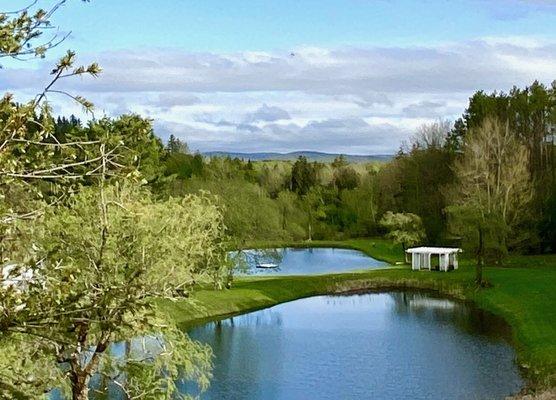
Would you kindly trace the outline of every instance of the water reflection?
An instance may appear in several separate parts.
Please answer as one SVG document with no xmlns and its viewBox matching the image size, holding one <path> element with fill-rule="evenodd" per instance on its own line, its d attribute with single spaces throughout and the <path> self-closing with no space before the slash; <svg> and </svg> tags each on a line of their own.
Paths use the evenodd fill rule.
<svg viewBox="0 0 556 400">
<path fill-rule="evenodd" d="M 113 343 L 107 350 L 107 354 L 110 358 L 110 361 L 107 365 L 108 360 L 104 359 L 100 367 L 104 373 L 96 373 L 91 379 L 89 387 L 89 398 L 93 400 L 125 400 L 130 399 L 120 385 L 116 384 L 115 381 L 124 385 L 128 376 L 124 367 L 127 362 L 133 362 L 150 363 L 162 352 L 166 350 L 163 337 L 153 335 L 134 338 L 129 340 Z M 53 389 L 48 397 L 51 400 L 61 400 L 66 399 L 59 389 Z M 60 364 L 61 368 L 66 369 L 65 364 Z"/>
<path fill-rule="evenodd" d="M 300 300 L 193 329 L 190 333 L 194 338 L 210 344 L 215 352 L 215 366 L 212 387 L 200 397 L 207 400 L 307 399 L 497 399 L 518 390 L 523 385 L 513 361 L 514 353 L 505 340 L 509 330 L 503 321 L 470 305 L 437 298 L 421 293 L 395 293 L 342 296 L 323 296 Z M 183 386 L 182 390 L 194 394 L 195 388 Z"/>
<path fill-rule="evenodd" d="M 290 275 L 317 274 L 341 272 L 388 266 L 384 262 L 376 260 L 356 250 L 333 248 L 279 248 L 277 249 L 255 249 L 238 252 L 231 252 L 230 256 L 236 267 L 236 273 L 242 275 L 246 274 L 265 275 Z"/>
<path fill-rule="evenodd" d="M 398 314 L 411 314 L 428 320 L 432 320 L 437 324 L 444 325 L 453 325 L 463 332 L 475 335 L 479 335 L 496 340 L 501 339 L 509 342 L 511 338 L 511 330 L 508 324 L 501 318 L 493 314 L 479 308 L 470 303 L 463 303 L 437 297 L 432 294 L 417 292 L 395 292 L 387 294 L 394 300 L 395 310 Z"/>
</svg>

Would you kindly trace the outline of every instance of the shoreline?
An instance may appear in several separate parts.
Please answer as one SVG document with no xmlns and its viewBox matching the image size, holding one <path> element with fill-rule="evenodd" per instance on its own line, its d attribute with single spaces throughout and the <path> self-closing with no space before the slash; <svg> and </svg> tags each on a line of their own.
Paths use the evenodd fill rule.
<svg viewBox="0 0 556 400">
<path fill-rule="evenodd" d="M 259 310 L 290 301 L 320 295 L 338 295 L 359 292 L 384 292 L 390 290 L 420 290 L 431 291 L 441 296 L 474 303 L 477 307 L 503 318 L 512 329 L 512 344 L 516 352 L 518 367 L 522 372 L 527 384 L 522 393 L 537 389 L 552 389 L 556 384 L 556 336 L 550 336 L 551 329 L 543 335 L 542 327 L 527 329 L 531 324 L 548 324 L 556 333 L 556 315 L 552 314 L 553 319 L 540 318 L 532 323 L 529 311 L 538 309 L 538 301 L 529 301 L 528 308 L 519 302 L 515 303 L 516 297 L 527 305 L 527 296 L 520 297 L 512 287 L 520 283 L 523 275 L 535 282 L 530 289 L 536 293 L 535 299 L 543 301 L 548 293 L 537 286 L 547 283 L 546 279 L 556 279 L 556 267 L 497 268 L 485 267 L 485 275 L 492 284 L 491 288 L 477 290 L 473 284 L 474 269 L 469 262 L 462 262 L 459 270 L 447 273 L 422 271 L 412 271 L 407 267 L 397 267 L 355 272 L 320 275 L 257 277 L 236 277 L 231 289 L 220 291 L 201 289 L 193 293 L 192 300 L 174 303 L 160 302 L 161 308 L 174 318 L 180 328 L 187 329 L 193 326 Z M 371 257 L 394 264 L 404 259 L 401 249 L 388 249 L 386 240 L 373 238 L 344 241 L 322 241 L 294 243 L 275 242 L 253 243 L 248 247 L 296 247 L 300 248 L 321 247 L 348 248 L 361 251 Z M 556 307 L 556 295 L 546 299 L 545 308 Z M 538 276 L 539 270 L 549 277 Z M 539 342 L 539 336 L 545 340 Z"/>
</svg>

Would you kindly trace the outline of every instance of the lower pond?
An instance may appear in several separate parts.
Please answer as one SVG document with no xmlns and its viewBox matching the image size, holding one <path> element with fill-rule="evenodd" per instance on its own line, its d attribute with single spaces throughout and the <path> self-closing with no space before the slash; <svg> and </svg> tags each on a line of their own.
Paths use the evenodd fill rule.
<svg viewBox="0 0 556 400">
<path fill-rule="evenodd" d="M 508 342 L 509 328 L 503 321 L 468 304 L 438 298 L 422 293 L 393 292 L 389 293 L 340 296 L 321 296 L 294 301 L 192 329 L 189 333 L 191 337 L 211 346 L 214 352 L 214 376 L 209 390 L 201 395 L 202 400 L 230 400 L 373 399 L 377 400 L 406 399 L 500 399 L 519 390 L 524 385 L 514 361 L 515 354 Z M 183 392 L 196 394 L 195 388 L 183 386 Z"/>
<path fill-rule="evenodd" d="M 303 275 L 333 273 L 343 272 L 374 268 L 386 267 L 388 264 L 370 257 L 357 250 L 334 248 L 280 248 L 276 249 L 254 250 L 245 250 L 241 252 L 232 252 L 232 257 L 239 254 L 238 269 L 239 274 L 256 275 Z"/>
</svg>

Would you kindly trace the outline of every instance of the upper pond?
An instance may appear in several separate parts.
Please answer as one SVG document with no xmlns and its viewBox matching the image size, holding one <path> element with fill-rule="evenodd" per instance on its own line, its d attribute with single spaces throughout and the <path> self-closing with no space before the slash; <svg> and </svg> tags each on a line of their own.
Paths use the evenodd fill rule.
<svg viewBox="0 0 556 400">
<path fill-rule="evenodd" d="M 314 274 L 336 273 L 350 271 L 372 268 L 384 267 L 389 265 L 370 257 L 359 251 L 355 250 L 335 248 L 280 248 L 276 249 L 256 250 L 245 250 L 240 253 L 245 261 L 239 268 L 241 274 L 309 275 Z M 275 264 L 278 268 L 256 268 L 262 264 Z"/>
<path fill-rule="evenodd" d="M 200 397 L 204 400 L 228 400 L 379 399 L 500 399 L 519 390 L 523 384 L 514 361 L 514 352 L 505 339 L 509 333 L 507 325 L 499 319 L 467 304 L 436 298 L 426 294 L 394 292 L 390 293 L 341 296 L 319 296 L 295 301 L 195 328 L 189 332 L 192 337 L 211 346 L 215 355 L 214 377 L 209 390 Z M 183 387 L 186 392 L 195 393 L 195 388 Z"/>
</svg>

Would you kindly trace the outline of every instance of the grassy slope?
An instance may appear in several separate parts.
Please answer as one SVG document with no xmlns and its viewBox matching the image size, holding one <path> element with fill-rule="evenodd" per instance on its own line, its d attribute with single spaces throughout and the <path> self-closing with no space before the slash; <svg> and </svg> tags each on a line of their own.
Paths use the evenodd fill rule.
<svg viewBox="0 0 556 400">
<path fill-rule="evenodd" d="M 455 297 L 473 300 L 482 307 L 502 316 L 512 325 L 520 363 L 528 368 L 528 374 L 532 381 L 543 385 L 554 385 L 556 381 L 556 256 L 515 257 L 509 260 L 507 268 L 486 268 L 485 275 L 493 287 L 477 291 L 471 284 L 474 272 L 470 262 L 465 260 L 458 271 L 447 273 L 414 272 L 406 268 L 387 269 L 353 273 L 312 276 L 257 278 L 253 277 L 237 279 L 232 289 L 223 291 L 199 290 L 193 296 L 195 307 L 191 307 L 191 302 L 162 303 L 163 308 L 184 328 L 208 320 L 268 307 L 283 302 L 314 295 L 355 290 L 402 288 L 432 289 Z M 394 264 L 402 259 L 402 249 L 392 247 L 387 241 L 380 239 L 356 239 L 340 242 L 314 242 L 310 245 L 352 247 Z M 267 243 L 258 245 L 274 245 Z"/>
</svg>

